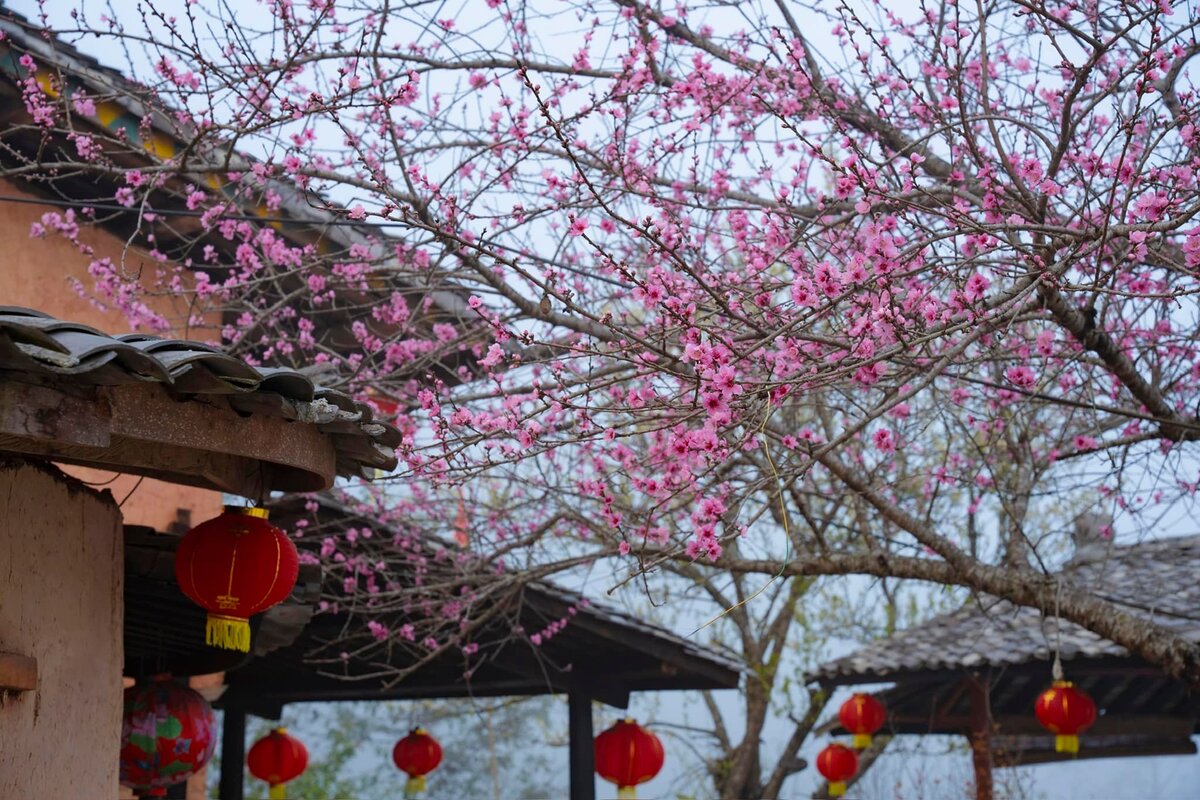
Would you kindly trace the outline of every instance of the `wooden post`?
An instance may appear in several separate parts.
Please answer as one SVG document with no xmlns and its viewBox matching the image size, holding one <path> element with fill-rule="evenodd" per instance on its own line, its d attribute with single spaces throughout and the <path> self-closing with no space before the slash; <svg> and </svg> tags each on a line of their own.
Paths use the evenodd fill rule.
<svg viewBox="0 0 1200 800">
<path fill-rule="evenodd" d="M 570 800 L 595 800 L 592 700 L 590 696 L 577 690 L 568 693 L 569 713 L 569 756 Z"/>
<path fill-rule="evenodd" d="M 987 679 L 973 673 L 967 679 L 970 696 L 970 708 L 971 730 L 968 737 L 971 748 L 975 782 L 975 800 L 993 800 L 994 794 L 992 749 L 991 751 L 992 718 L 990 711 L 990 691 Z"/>
<path fill-rule="evenodd" d="M 220 768 L 219 797 L 223 800 L 244 800 L 244 784 L 243 780 L 245 756 L 246 712 L 242 709 L 234 707 L 224 709 L 223 720 L 221 761 Z"/>
</svg>

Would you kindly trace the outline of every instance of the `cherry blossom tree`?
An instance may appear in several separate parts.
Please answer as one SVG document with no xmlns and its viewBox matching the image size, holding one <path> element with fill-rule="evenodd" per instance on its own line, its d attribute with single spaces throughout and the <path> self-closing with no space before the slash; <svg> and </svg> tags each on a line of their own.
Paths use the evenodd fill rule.
<svg viewBox="0 0 1200 800">
<path fill-rule="evenodd" d="M 18 55 L 29 122 L 5 133 L 5 175 L 55 185 L 94 180 L 95 200 L 48 212 L 34 235 L 70 237 L 89 259 L 80 225 L 119 223 L 148 262 L 93 260 L 88 293 L 148 329 L 203 331 L 237 353 L 268 363 L 319 364 L 330 382 L 371 401 L 404 432 L 403 464 L 371 501 L 420 529 L 463 532 L 469 554 L 501 560 L 512 575 L 605 568 L 611 588 L 657 593 L 673 574 L 742 577 L 727 609 L 755 603 L 755 586 L 798 586 L 807 578 L 856 575 L 946 585 L 1000 597 L 1085 626 L 1191 684 L 1200 683 L 1200 649 L 1058 576 L 1073 515 L 1087 507 L 1109 511 L 1120 536 L 1155 536 L 1163 520 L 1189 515 L 1197 485 L 1200 206 L 1195 4 L 1127 0 L 876 3 L 758 2 L 667 5 L 630 0 L 432 4 L 366 0 L 275 0 L 248 11 L 217 3 L 148 0 L 128 9 L 43 9 L 25 28 L 50 36 Z M 123 54 L 131 78 L 88 92 L 53 55 L 72 45 Z M 358 571 L 393 557 L 385 546 L 366 559 L 343 537 L 331 544 Z M 153 309 L 163 293 L 187 300 L 188 315 L 174 320 Z M 104 123 L 109 103 L 139 111 L 137 127 Z"/>
</svg>

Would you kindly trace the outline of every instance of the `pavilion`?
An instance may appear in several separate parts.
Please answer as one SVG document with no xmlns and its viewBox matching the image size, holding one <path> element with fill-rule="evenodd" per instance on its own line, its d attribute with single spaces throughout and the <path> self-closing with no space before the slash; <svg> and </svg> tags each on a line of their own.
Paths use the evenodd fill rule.
<svg viewBox="0 0 1200 800">
<path fill-rule="evenodd" d="M 992 597 L 976 596 L 963 607 L 886 638 L 820 667 L 811 677 L 829 689 L 866 684 L 893 684 L 878 696 L 888 710 L 887 732 L 893 735 L 947 734 L 966 737 L 971 742 L 978 800 L 992 797 L 992 768 L 1037 764 L 1076 758 L 1054 750 L 1054 737 L 1041 727 L 1033 713 L 1034 699 L 1051 683 L 1051 664 L 1057 651 L 1066 676 L 1095 700 L 1100 717 L 1082 737 L 1079 758 L 1196 754 L 1192 736 L 1200 731 L 1200 701 L 1185 685 L 1089 630 Z M 1091 546 L 1081 549 L 1057 576 L 1065 584 L 1090 591 L 1128 613 L 1171 628 L 1188 640 L 1200 642 L 1200 535 L 1118 546 Z M 844 734 L 835 722 L 824 729 Z"/>
<path fill-rule="evenodd" d="M 568 697 L 570 800 L 594 799 L 592 701 L 624 709 L 633 691 L 736 688 L 740 677 L 739 666 L 683 638 L 617 610 L 584 601 L 581 596 L 541 580 L 526 584 L 507 596 L 504 610 L 470 638 L 487 654 L 465 678 L 461 655 L 445 655 L 416 669 L 392 686 L 378 676 L 380 664 L 351 657 L 332 670 L 327 659 L 313 658 L 331 645 L 367 636 L 364 620 L 342 613 L 313 614 L 321 589 L 321 568 L 306 564 L 290 600 L 252 620 L 254 647 L 249 655 L 203 647 L 204 614 L 177 591 L 171 562 L 178 535 L 127 527 L 125 660 L 127 674 L 145 675 L 168 670 L 179 676 L 226 672 L 214 705 L 223 710 L 222 764 L 240 765 L 220 773 L 221 800 L 240 800 L 244 795 L 243 771 L 247 715 L 278 720 L 284 705 L 297 702 L 374 701 L 557 694 Z M 319 496 L 318 515 L 326 532 L 335 527 L 373 525 L 381 535 L 389 532 L 326 496 Z M 272 520 L 287 528 L 307 515 L 302 498 L 290 496 L 272 503 Z M 535 631 L 568 616 L 570 621 L 559 634 L 534 647 L 513 630 Z M 417 663 L 409 650 L 391 649 L 387 667 L 400 673 Z"/>
<path fill-rule="evenodd" d="M 365 621 L 342 613 L 317 614 L 290 644 L 253 659 L 226 674 L 227 687 L 215 705 L 225 710 L 222 763 L 239 764 L 244 760 L 246 714 L 277 720 L 284 705 L 294 702 L 355 701 L 560 694 L 568 697 L 570 800 L 594 800 L 592 701 L 596 700 L 618 708 L 627 708 L 631 691 L 737 688 L 740 675 L 739 665 L 666 630 L 619 611 L 599 605 L 543 580 L 517 586 L 500 603 L 505 607 L 471 637 L 487 656 L 471 667 L 470 678 L 465 678 L 463 658 L 456 653 L 439 657 L 389 686 L 380 678 L 353 680 L 353 675 L 380 671 L 378 662 L 369 666 L 352 658 L 333 669 L 310 656 L 328 649 L 328 643 L 366 634 Z M 319 497 L 316 512 L 305 512 L 305 502 L 293 496 L 271 504 L 275 522 L 288 528 L 298 519 L 316 517 L 322 532 L 367 525 L 386 538 L 392 531 L 324 495 Z M 536 647 L 513 631 L 536 631 L 564 617 L 571 620 L 559 633 Z M 221 800 L 242 800 L 242 771 L 221 774 Z M 388 667 L 399 672 L 414 665 L 412 653 L 397 647 L 389 651 Z M 431 549 L 442 544 L 430 538 Z"/>
</svg>

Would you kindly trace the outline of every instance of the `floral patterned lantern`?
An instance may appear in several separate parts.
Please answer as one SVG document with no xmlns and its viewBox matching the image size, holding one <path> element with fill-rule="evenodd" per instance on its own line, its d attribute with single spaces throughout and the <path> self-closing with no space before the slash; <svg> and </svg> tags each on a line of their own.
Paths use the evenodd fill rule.
<svg viewBox="0 0 1200 800">
<path fill-rule="evenodd" d="M 443 754 L 441 746 L 436 739 L 423 729 L 419 727 L 412 730 L 408 735 L 397 742 L 393 750 L 393 760 L 397 767 L 409 776 L 405 788 L 406 794 L 410 796 L 423 792 L 426 787 L 425 776 L 436 768 L 441 762 Z"/>
<path fill-rule="evenodd" d="M 124 712 L 120 756 L 120 783 L 150 797 L 165 796 L 167 787 L 184 781 L 204 767 L 212 756 L 215 745 L 213 712 L 207 701 L 195 691 L 171 681 L 168 676 L 159 676 L 148 683 L 127 688 L 124 697 Z"/>
<path fill-rule="evenodd" d="M 1048 730 L 1056 735 L 1055 751 L 1076 754 L 1079 750 L 1079 734 L 1091 726 L 1097 718 L 1097 709 L 1089 695 L 1075 687 L 1074 683 L 1063 680 L 1055 680 L 1050 687 L 1041 693 L 1035 703 L 1035 713 L 1040 723 Z"/>
<path fill-rule="evenodd" d="M 250 630 L 248 618 L 277 604 L 288 597 L 298 577 L 298 556 L 295 546 L 283 532 L 268 522 L 266 509 L 227 506 L 222 514 L 191 529 L 182 539 L 177 550 L 175 563 L 177 580 L 182 591 L 194 602 L 209 611 L 205 638 L 211 646 L 246 652 L 250 649 Z"/>
<path fill-rule="evenodd" d="M 618 785 L 618 798 L 636 798 L 636 786 L 654 778 L 662 768 L 665 757 L 662 743 L 654 733 L 644 728 L 630 718 L 618 722 L 597 736 L 594 743 L 595 771 L 604 779 Z"/>
<path fill-rule="evenodd" d="M 285 784 L 297 778 L 306 770 L 308 763 L 308 751 L 301 741 L 288 734 L 286 728 L 278 727 L 257 741 L 250 749 L 247 755 L 247 764 L 253 776 L 269 784 L 269 800 L 282 800 L 286 797 Z"/>
</svg>

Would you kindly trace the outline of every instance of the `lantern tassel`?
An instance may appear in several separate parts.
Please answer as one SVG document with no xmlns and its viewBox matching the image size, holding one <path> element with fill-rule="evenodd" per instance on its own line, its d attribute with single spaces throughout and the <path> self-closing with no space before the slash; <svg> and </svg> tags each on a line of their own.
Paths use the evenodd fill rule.
<svg viewBox="0 0 1200 800">
<path fill-rule="evenodd" d="M 244 653 L 250 651 L 251 635 L 249 623 L 246 619 L 214 614 L 209 614 L 207 618 L 206 633 L 206 641 L 208 645 L 218 648 L 239 651 Z"/>
<path fill-rule="evenodd" d="M 847 785 L 844 781 L 829 782 L 829 795 L 832 797 L 840 797 L 845 796 L 847 789 Z"/>
<path fill-rule="evenodd" d="M 286 786 L 282 783 L 277 784 L 270 784 L 269 792 L 268 796 L 269 800 L 286 800 Z"/>
<path fill-rule="evenodd" d="M 424 775 L 409 777 L 405 785 L 405 791 L 407 795 L 412 796 L 422 793 L 426 790 L 426 780 Z"/>
<path fill-rule="evenodd" d="M 872 741 L 872 736 L 869 734 L 856 734 L 853 736 L 852 745 L 853 749 L 860 750 L 864 750 L 870 746 Z"/>
<path fill-rule="evenodd" d="M 636 800 L 636 786 L 620 786 L 618 789 L 618 800 Z"/>
<path fill-rule="evenodd" d="M 1055 748 L 1056 752 L 1060 752 L 1074 754 L 1078 754 L 1079 750 L 1079 737 L 1075 735 L 1057 735 L 1055 738 Z"/>
</svg>

